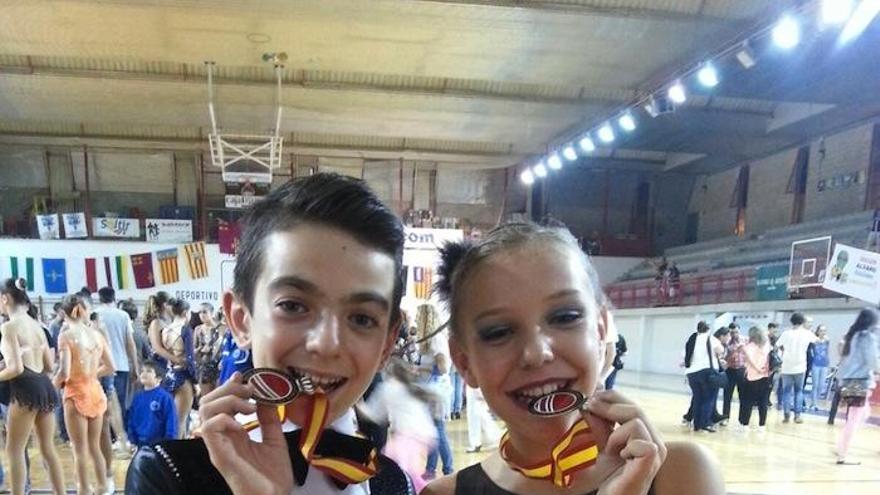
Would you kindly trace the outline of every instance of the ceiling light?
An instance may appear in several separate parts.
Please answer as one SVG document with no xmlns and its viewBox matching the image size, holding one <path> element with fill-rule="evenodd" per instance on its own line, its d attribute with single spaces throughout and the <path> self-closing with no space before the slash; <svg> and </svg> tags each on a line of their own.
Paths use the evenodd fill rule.
<svg viewBox="0 0 880 495">
<path fill-rule="evenodd" d="M 645 110 L 653 119 L 662 114 L 671 113 L 675 111 L 675 106 L 667 96 L 662 94 L 651 95 L 644 107 Z"/>
<path fill-rule="evenodd" d="M 575 148 L 571 145 L 567 145 L 563 150 L 562 155 L 569 161 L 573 161 L 577 159 L 577 154 Z"/>
<path fill-rule="evenodd" d="M 598 131 L 597 134 L 600 140 L 605 143 L 609 143 L 615 140 L 615 135 L 613 129 L 610 124 L 606 122 Z"/>
<path fill-rule="evenodd" d="M 596 147 L 593 141 L 590 136 L 585 136 L 580 140 L 579 145 L 583 151 L 589 153 L 595 151 Z"/>
<path fill-rule="evenodd" d="M 880 0 L 863 0 L 856 8 L 854 12 L 845 26 L 840 36 L 839 43 L 846 43 L 860 35 L 880 12 Z"/>
<path fill-rule="evenodd" d="M 853 11 L 854 4 L 853 0 L 823 0 L 821 8 L 821 19 L 824 24 L 840 25 L 845 23 L 850 17 Z"/>
<path fill-rule="evenodd" d="M 756 65 L 756 57 L 748 41 L 744 41 L 735 56 L 744 69 L 750 69 Z"/>
<path fill-rule="evenodd" d="M 719 81 L 717 72 L 713 64 L 706 62 L 700 69 L 697 74 L 698 81 L 705 87 L 712 88 L 718 85 Z"/>
<path fill-rule="evenodd" d="M 772 39 L 777 46 L 783 49 L 791 49 L 798 45 L 800 41 L 800 25 L 793 17 L 786 15 L 779 20 L 772 31 Z"/>
<path fill-rule="evenodd" d="M 531 169 L 526 169 L 521 173 L 520 178 L 521 182 L 526 185 L 530 185 L 534 183 L 535 179 L 534 175 Z"/>
<path fill-rule="evenodd" d="M 543 162 L 538 162 L 532 169 L 535 176 L 541 178 L 546 177 L 548 172 L 546 167 Z"/>
<path fill-rule="evenodd" d="M 547 164 L 551 170 L 558 170 L 562 168 L 562 162 L 560 156 L 555 153 L 549 157 L 547 161 Z"/>
<path fill-rule="evenodd" d="M 626 132 L 630 132 L 634 131 L 636 127 L 636 123 L 634 117 L 630 112 L 626 112 L 618 118 L 618 123 L 621 128 Z"/>
<path fill-rule="evenodd" d="M 684 86 L 682 85 L 680 81 L 676 81 L 668 90 L 667 95 L 671 101 L 677 104 L 681 104 L 685 102 L 687 98 Z"/>
</svg>

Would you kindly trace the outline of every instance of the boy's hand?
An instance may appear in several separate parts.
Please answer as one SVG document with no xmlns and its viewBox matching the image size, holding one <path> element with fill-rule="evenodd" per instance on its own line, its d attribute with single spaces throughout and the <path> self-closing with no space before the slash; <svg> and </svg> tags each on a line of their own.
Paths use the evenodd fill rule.
<svg viewBox="0 0 880 495">
<path fill-rule="evenodd" d="M 251 402 L 252 386 L 242 383 L 242 375 L 236 372 L 227 382 L 202 398 L 199 411 L 202 423 L 199 435 L 205 441 L 212 463 L 222 475 L 235 495 L 265 494 L 290 495 L 294 485 L 293 472 L 286 441 L 282 429 L 282 425 L 275 406 L 257 405 Z M 233 418 L 237 413 L 251 414 L 256 412 L 261 429 L 262 442 L 251 440 L 246 430 Z"/>
<path fill-rule="evenodd" d="M 599 494 L 604 495 L 626 495 L 647 494 L 655 477 L 666 457 L 667 449 L 660 435 L 649 423 L 640 408 L 614 390 L 595 393 L 590 399 L 586 410 L 592 415 L 620 425 L 610 435 L 601 455 L 619 456 L 624 462 L 623 467 L 611 478 L 600 487 Z"/>
</svg>

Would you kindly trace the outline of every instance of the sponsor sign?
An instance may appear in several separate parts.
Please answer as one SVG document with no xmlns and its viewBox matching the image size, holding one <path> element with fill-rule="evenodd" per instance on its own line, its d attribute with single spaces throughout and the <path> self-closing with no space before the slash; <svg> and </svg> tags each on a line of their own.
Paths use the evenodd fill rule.
<svg viewBox="0 0 880 495">
<path fill-rule="evenodd" d="M 178 243 L 187 243 L 192 242 L 193 238 L 192 229 L 192 221 L 188 220 L 170 219 L 146 219 L 146 242 L 153 242 Z"/>
<path fill-rule="evenodd" d="M 823 288 L 849 296 L 874 304 L 880 303 L 880 254 L 841 244 L 838 244 L 831 259 L 828 276 L 824 279 Z"/>
</svg>

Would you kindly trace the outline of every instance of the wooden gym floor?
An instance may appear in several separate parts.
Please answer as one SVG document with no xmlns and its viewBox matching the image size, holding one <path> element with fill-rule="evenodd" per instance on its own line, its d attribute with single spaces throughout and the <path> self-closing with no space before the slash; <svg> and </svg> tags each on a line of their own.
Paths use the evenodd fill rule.
<svg viewBox="0 0 880 495">
<path fill-rule="evenodd" d="M 623 373 L 618 380 L 618 388 L 631 397 L 636 397 L 667 440 L 686 440 L 701 443 L 714 451 L 721 463 L 729 492 L 739 494 L 855 495 L 880 493 L 880 429 L 876 426 L 880 421 L 880 410 L 875 408 L 871 423 L 860 430 L 851 448 L 851 458 L 862 463 L 858 466 L 839 466 L 835 464 L 834 449 L 843 421 L 839 419 L 834 427 L 826 424 L 827 415 L 805 414 L 805 424 L 781 424 L 781 413 L 773 409 L 768 418 L 766 434 L 738 433 L 727 427 L 714 434 L 692 432 L 680 424 L 682 415 L 688 407 L 689 399 L 683 377 Z M 448 422 L 447 428 L 454 451 L 454 466 L 460 468 L 479 461 L 486 453 L 467 454 L 466 420 Z M 31 448 L 33 493 L 45 493 L 49 485 L 36 448 Z M 72 458 L 69 446 L 58 446 L 64 465 L 66 483 L 72 492 L 74 485 Z M 124 456 L 117 456 L 114 466 L 117 493 L 122 493 L 127 460 Z M 9 467 L 4 452 L 1 456 L 4 467 Z M 5 484 L 0 493 L 9 493 Z"/>
</svg>

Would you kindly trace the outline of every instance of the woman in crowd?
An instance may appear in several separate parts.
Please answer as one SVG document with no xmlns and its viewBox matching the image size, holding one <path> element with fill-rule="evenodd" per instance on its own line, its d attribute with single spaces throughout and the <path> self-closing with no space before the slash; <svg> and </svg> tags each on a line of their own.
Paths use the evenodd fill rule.
<svg viewBox="0 0 880 495">
<path fill-rule="evenodd" d="M 219 375 L 219 367 L 220 347 L 224 333 L 223 325 L 215 318 L 213 305 L 206 303 L 202 303 L 198 314 L 201 324 L 196 327 L 194 333 L 195 358 L 199 392 L 199 396 L 204 396 L 217 386 Z"/>
<path fill-rule="evenodd" d="M 749 425 L 753 406 L 757 406 L 759 415 L 759 422 L 758 431 L 764 432 L 765 428 L 770 390 L 769 352 L 770 348 L 766 332 L 758 327 L 752 327 L 749 331 L 749 342 L 743 348 L 745 367 L 745 374 L 741 390 L 739 416 L 740 425 L 744 428 Z"/>
<path fill-rule="evenodd" d="M 846 459 L 850 444 L 856 432 L 869 416 L 871 408 L 868 399 L 875 388 L 877 375 L 880 371 L 880 361 L 878 361 L 877 313 L 872 309 L 863 309 L 845 336 L 841 362 L 838 372 L 838 378 L 840 386 L 841 400 L 849 405 L 846 422 L 840 434 L 837 447 L 837 464 L 859 464 Z M 848 388 L 864 391 L 858 394 L 848 393 Z"/>
<path fill-rule="evenodd" d="M 721 419 L 715 410 L 718 388 L 711 383 L 710 376 L 718 366 L 717 356 L 723 352 L 723 344 L 719 339 L 709 333 L 710 328 L 708 324 L 702 321 L 697 324 L 697 331 L 690 336 L 685 346 L 685 365 L 689 385 L 692 391 L 691 408 L 684 418 L 692 420 L 694 431 L 715 432 L 714 423 Z"/>
<path fill-rule="evenodd" d="M 25 494 L 25 475 L 26 469 L 25 450 L 32 430 L 36 430 L 38 445 L 46 465 L 54 493 L 58 495 L 65 493 L 62 469 L 53 441 L 55 425 L 54 410 L 58 402 L 58 396 L 48 375 L 52 370 L 53 363 L 47 339 L 40 324 L 27 314 L 30 301 L 26 292 L 26 283 L 24 279 L 6 279 L 0 289 L 0 311 L 10 319 L 0 327 L 0 351 L 4 357 L 3 368 L 0 372 L 0 381 L 9 381 L 10 403 L 7 422 L 6 451 L 10 466 L 11 494 L 18 495 Z"/>
<path fill-rule="evenodd" d="M 811 402 L 810 407 L 815 411 L 819 410 L 817 404 L 821 397 L 826 394 L 826 384 L 828 375 L 829 357 L 829 348 L 830 342 L 827 338 L 827 330 L 825 325 L 819 325 L 816 329 L 816 335 L 818 340 L 810 345 L 812 358 L 811 363 L 812 390 L 810 396 Z"/>
<path fill-rule="evenodd" d="M 146 328 L 149 341 L 153 354 L 152 359 L 161 365 L 166 365 L 168 361 L 168 355 L 163 355 L 164 349 L 161 344 L 162 336 L 162 331 L 171 321 L 170 315 L 169 296 L 165 291 L 159 291 L 148 298 L 146 305 L 143 321 L 144 328 Z"/>
<path fill-rule="evenodd" d="M 89 325 L 86 309 L 79 295 L 70 295 L 65 298 L 62 304 L 67 328 L 59 337 L 60 369 L 55 379 L 58 387 L 64 387 L 64 413 L 67 430 L 73 446 L 78 495 L 91 494 L 87 472 L 88 461 L 92 463 L 98 488 L 96 493 L 103 494 L 107 492 L 107 477 L 106 464 L 100 447 L 103 417 L 107 407 L 107 399 L 97 378 L 113 374 L 114 367 L 107 343 L 100 331 Z"/>
<path fill-rule="evenodd" d="M 706 451 L 692 444 L 672 444 L 667 448 L 638 406 L 614 391 L 597 392 L 605 349 L 605 314 L 600 311 L 601 291 L 596 273 L 568 230 L 513 223 L 493 230 L 474 246 L 457 244 L 444 248 L 440 288 L 450 306 L 452 332 L 449 343 L 453 359 L 469 385 L 480 387 L 490 408 L 509 426 L 498 451 L 478 464 L 431 483 L 423 494 L 466 494 L 601 493 L 605 495 L 681 494 L 686 493 L 709 495 L 725 493 L 718 468 Z M 528 405 L 537 397 L 549 398 L 563 391 L 585 395 L 588 404 L 550 417 L 535 415 Z"/>
<path fill-rule="evenodd" d="M 186 301 L 178 299 L 170 299 L 167 304 L 173 317 L 172 322 L 161 330 L 161 337 L 158 346 L 154 345 L 154 351 L 168 361 L 168 366 L 163 385 L 174 397 L 178 420 L 178 435 L 182 438 L 186 438 L 187 430 L 187 418 L 192 408 L 194 396 L 195 372 L 193 330 L 188 324 L 189 310 L 189 305 Z"/>
<path fill-rule="evenodd" d="M 419 306 L 416 313 L 416 322 L 417 334 L 421 344 L 417 367 L 421 380 L 432 388 L 438 397 L 432 404 L 432 414 L 437 433 L 437 445 L 428 453 L 425 472 L 422 477 L 427 480 L 434 479 L 436 475 L 436 470 L 439 456 L 443 465 L 442 470 L 443 474 L 450 474 L 454 471 L 452 453 L 445 426 L 445 420 L 450 413 L 451 385 L 449 374 L 450 365 L 448 355 L 443 351 L 444 343 L 439 334 L 434 335 L 440 325 L 438 312 L 433 304 L 426 303 Z"/>
</svg>

